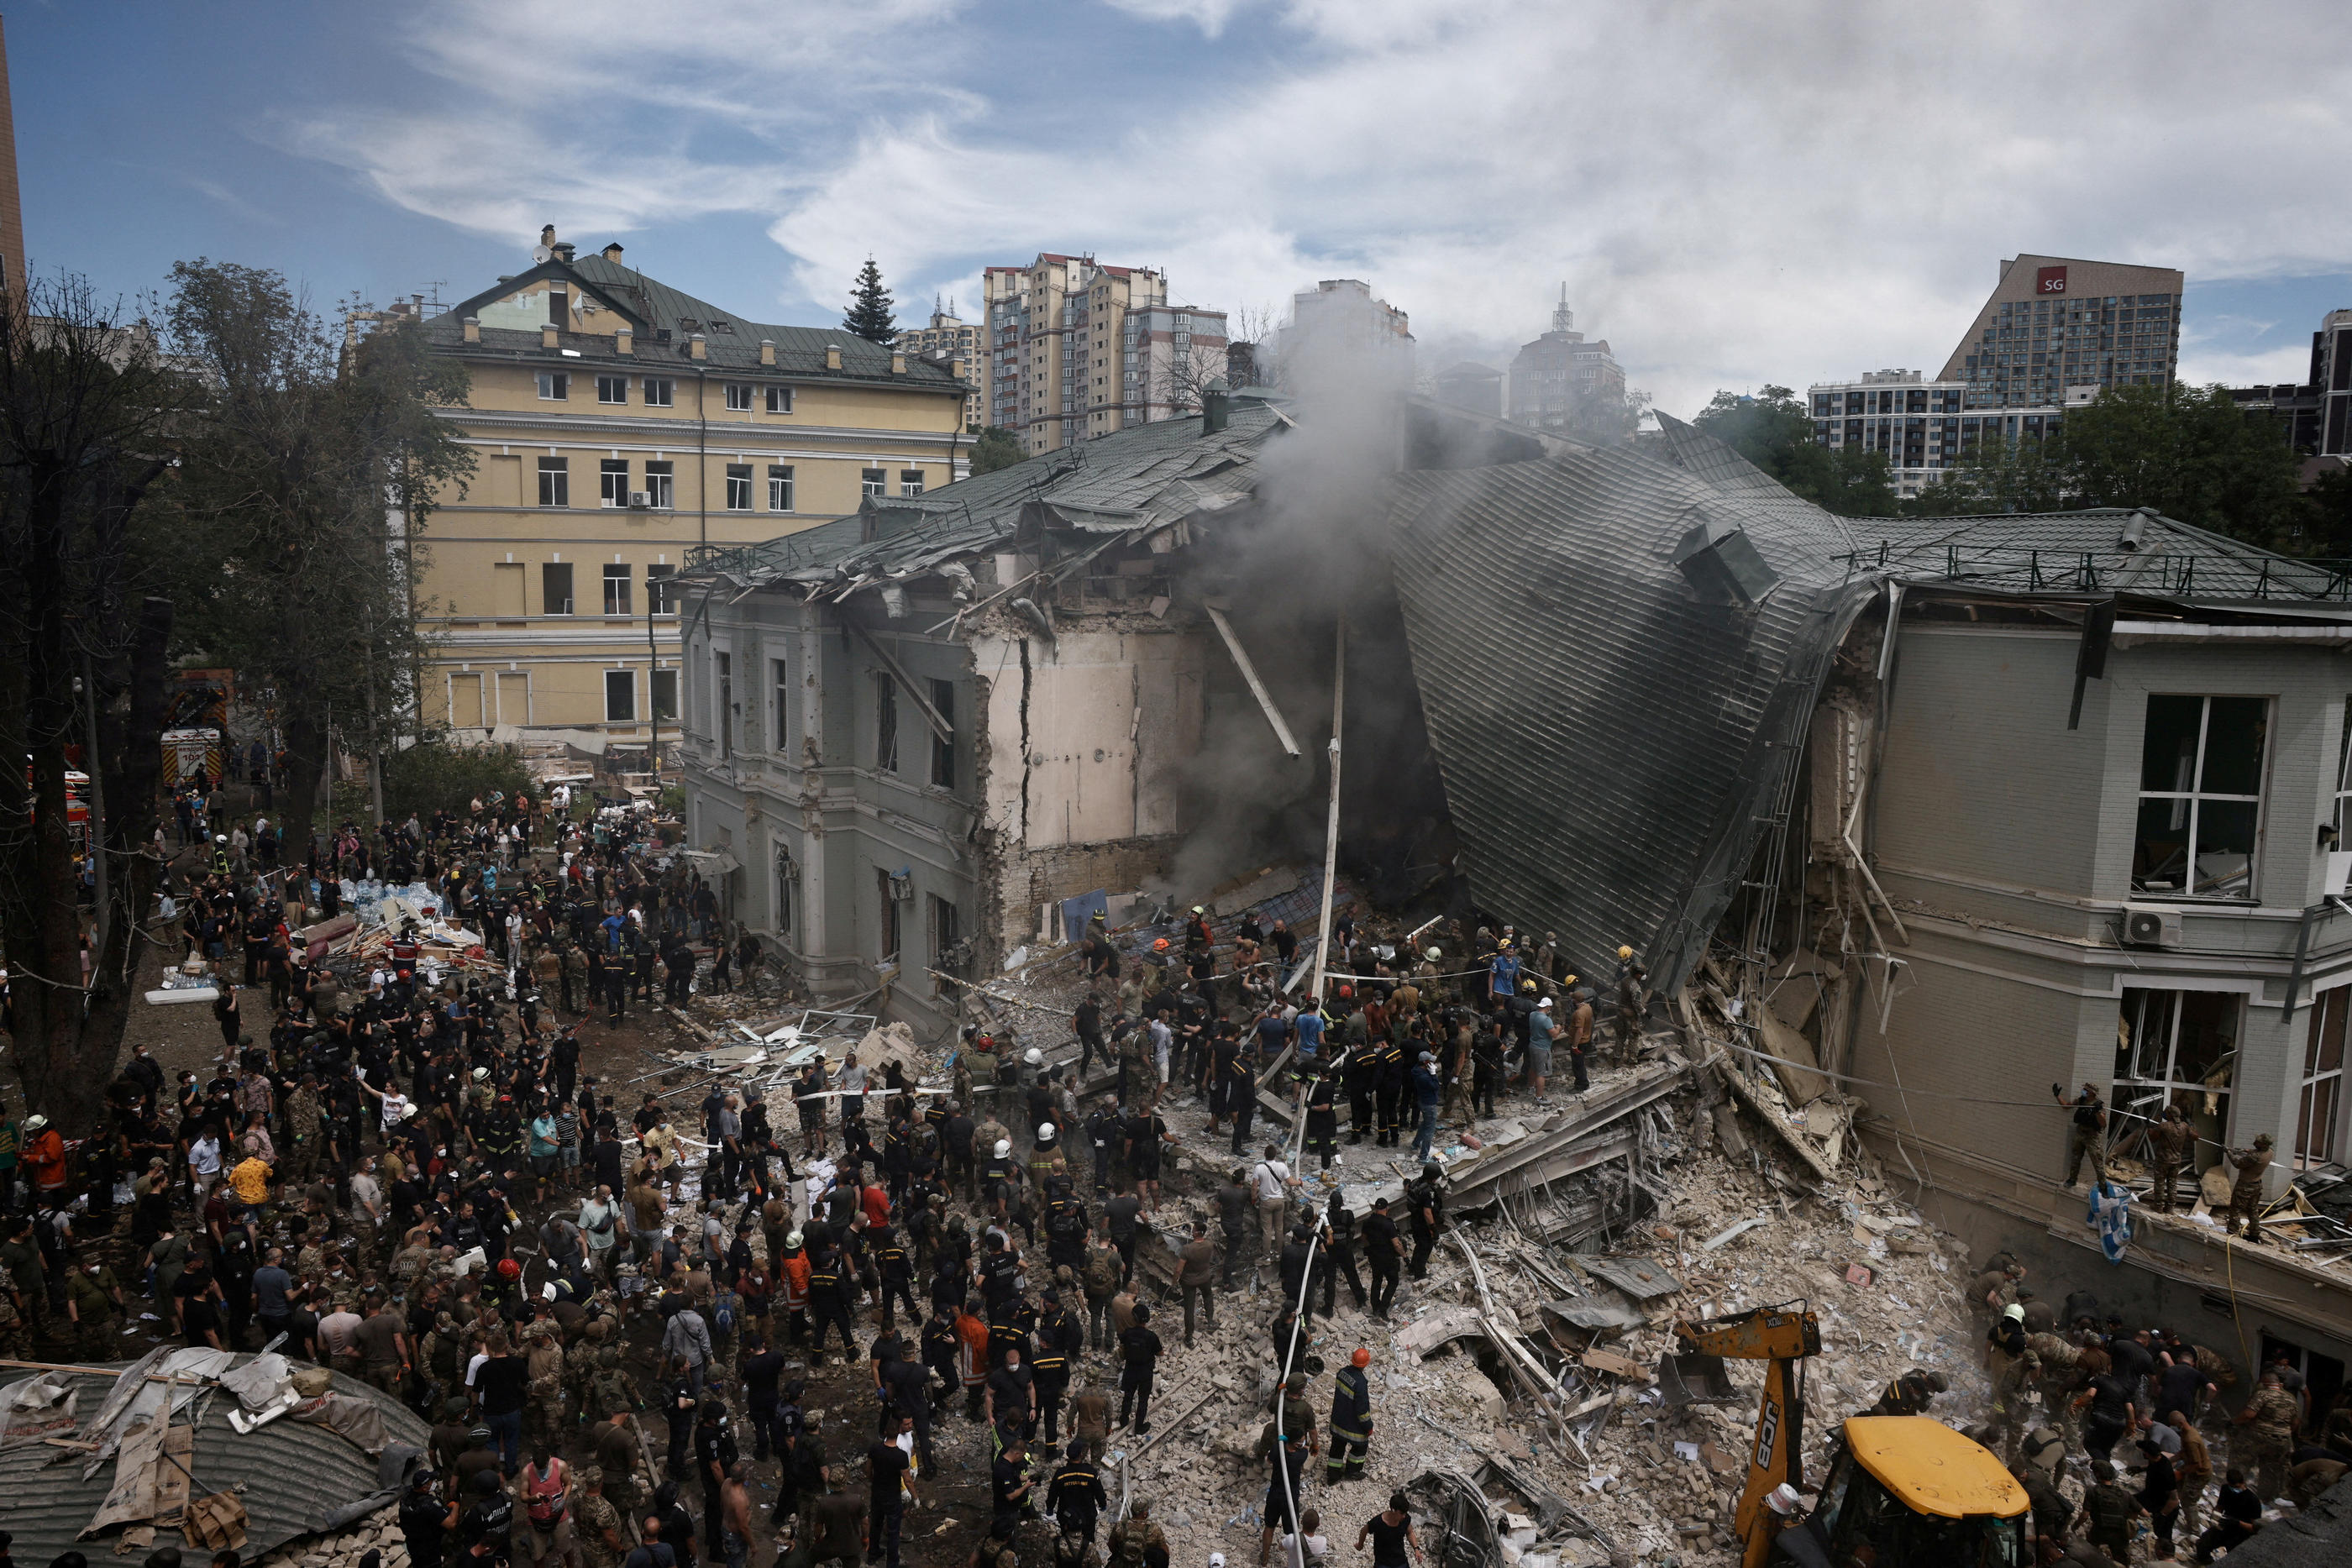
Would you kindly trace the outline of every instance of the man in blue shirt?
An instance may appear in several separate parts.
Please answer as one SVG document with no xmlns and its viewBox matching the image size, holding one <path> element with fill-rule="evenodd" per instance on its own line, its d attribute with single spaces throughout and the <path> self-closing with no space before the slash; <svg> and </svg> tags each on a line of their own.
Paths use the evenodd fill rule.
<svg viewBox="0 0 2352 1568">
<path fill-rule="evenodd" d="M 1507 1000 L 1517 993 L 1520 967 L 1514 945 L 1506 943 L 1497 952 L 1490 964 L 1489 998 L 1496 1000 Z"/>
<path fill-rule="evenodd" d="M 1414 1145 L 1417 1157 L 1426 1161 L 1431 1155 L 1436 1131 L 1442 1087 L 1433 1054 L 1423 1051 L 1408 1073 L 1408 1086 L 1413 1096 L 1419 1111 L 1419 1128 Z"/>
</svg>

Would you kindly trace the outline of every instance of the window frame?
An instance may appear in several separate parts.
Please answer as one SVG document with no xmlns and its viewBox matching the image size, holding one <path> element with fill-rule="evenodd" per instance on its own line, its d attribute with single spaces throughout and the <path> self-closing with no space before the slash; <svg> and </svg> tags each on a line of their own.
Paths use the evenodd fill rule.
<svg viewBox="0 0 2352 1568">
<path fill-rule="evenodd" d="M 535 383 L 539 399 L 542 401 L 568 401 L 570 371 L 550 370 L 535 372 Z"/>
<path fill-rule="evenodd" d="M 2213 1130 L 2219 1138 L 2227 1138 L 2235 1088 L 2235 1068 L 2244 1050 L 2250 999 L 2243 993 L 2125 986 L 2119 1003 L 2120 1019 L 2129 1030 L 2119 1028 L 2115 1068 L 2110 1077 L 2108 1142 L 2117 1145 L 2126 1134 L 2122 1121 L 2153 1122 L 2167 1104 L 2180 1104 L 2194 1123 L 2202 1115 L 2200 1102 L 2207 1093 L 2218 1097 Z M 2208 1089 L 2202 1079 L 2179 1077 L 2181 1023 L 2186 1013 L 2185 998 L 2225 998 L 2234 1018 L 2228 1049 L 2214 1059 L 2231 1062 L 2229 1082 L 2220 1089 Z M 2153 1078 L 2136 1070 L 2151 1003 L 2162 1003 L 2167 1010 L 2163 1052 L 2164 1078 Z M 2158 1101 L 2135 1105 L 2151 1092 L 2161 1096 Z M 2201 1170 L 2213 1160 L 2205 1158 L 2197 1166 Z"/>
<path fill-rule="evenodd" d="M 647 375 L 641 377 L 641 392 L 644 407 L 674 407 L 676 384 L 674 378 Z"/>
<path fill-rule="evenodd" d="M 788 513 L 794 510 L 795 465 L 770 464 L 767 468 L 769 510 Z"/>
<path fill-rule="evenodd" d="M 714 735 L 721 760 L 731 758 L 735 751 L 735 720 L 732 685 L 731 650 L 713 649 L 711 654 L 715 708 L 714 718 Z"/>
<path fill-rule="evenodd" d="M 600 374 L 596 376 L 597 400 L 600 404 L 614 406 L 626 406 L 628 402 L 628 387 L 630 378 L 625 374 Z M 606 395 L 615 392 L 618 395 Z"/>
<path fill-rule="evenodd" d="M 631 491 L 629 461 L 625 459 L 599 458 L 600 502 L 602 507 L 609 508 L 626 508 Z"/>
<path fill-rule="evenodd" d="M 576 613 L 575 604 L 576 576 L 573 562 L 542 562 L 542 614 L 571 616 Z M 549 591 L 560 580 L 564 591 L 559 601 Z"/>
<path fill-rule="evenodd" d="M 630 617 L 634 613 L 631 608 L 633 570 L 626 562 L 602 562 L 601 580 L 603 584 L 603 614 L 608 617 Z M 618 594 L 614 588 L 618 583 Z"/>
<path fill-rule="evenodd" d="M 898 471 L 900 498 L 918 498 L 924 493 L 925 480 L 924 471 L 920 469 L 902 469 Z"/>
<path fill-rule="evenodd" d="M 770 385 L 765 388 L 765 413 L 776 415 L 788 415 L 793 413 L 793 388 L 786 385 Z"/>
<path fill-rule="evenodd" d="M 725 511 L 752 511 L 752 465 L 747 464 L 729 464 L 725 465 Z"/>
<path fill-rule="evenodd" d="M 723 384 L 726 412 L 753 412 L 754 390 L 752 383 L 729 382 Z"/>
<path fill-rule="evenodd" d="M 679 672 L 677 667 L 656 668 L 649 670 L 648 692 L 653 719 L 678 723 L 680 711 Z M 665 685 L 667 689 L 667 701 L 663 700 Z"/>
<path fill-rule="evenodd" d="M 536 472 L 538 476 L 538 507 L 569 509 L 569 460 L 565 456 L 539 456 Z"/>
<path fill-rule="evenodd" d="M 675 615 L 678 611 L 671 590 L 677 570 L 675 566 L 655 563 L 646 566 L 644 571 L 648 615 Z"/>
<path fill-rule="evenodd" d="M 650 510 L 675 510 L 675 462 L 669 460 L 649 461 L 646 465 L 646 491 Z"/>
<path fill-rule="evenodd" d="M 633 668 L 607 669 L 604 673 L 604 722 L 611 724 L 634 724 L 637 723 L 635 676 Z M 615 692 L 625 694 L 625 701 L 616 704 Z M 625 708 L 626 712 L 615 713 L 616 706 Z"/>
<path fill-rule="evenodd" d="M 2260 902 L 2255 877 L 2260 864 L 2266 825 L 2264 808 L 2273 748 L 2270 744 L 2274 725 L 2276 700 L 2273 695 L 2239 693 L 2151 692 L 2146 695 L 2150 711 L 2143 715 L 2142 777 L 2135 797 L 2133 867 L 2130 873 L 2130 896 L 2137 900 L 2250 905 Z M 2207 767 L 2214 706 L 2217 701 L 2261 703 L 2262 753 L 2257 761 L 2253 793 L 2245 795 L 2201 788 Z M 2190 759 L 2188 789 L 2149 789 L 2145 779 L 2147 733 L 2154 703 L 2169 698 L 2192 698 L 2200 704 L 2197 747 Z M 2252 805 L 2253 822 L 2241 888 L 2228 891 L 2200 891 L 2196 885 L 2200 826 L 2208 803 L 2227 806 Z M 2186 817 L 2178 831 L 2186 832 L 2182 886 L 2169 889 L 2147 886 L 2139 865 L 2140 818 L 2150 801 L 2184 802 Z"/>
<path fill-rule="evenodd" d="M 929 780 L 933 787 L 950 791 L 958 788 L 955 747 L 951 736 L 943 736 L 930 729 L 931 751 Z M 956 682 L 933 677 L 930 683 L 932 706 L 952 731 L 956 719 Z"/>
<path fill-rule="evenodd" d="M 886 498 L 889 474 L 886 467 L 866 467 L 861 469 L 861 498 Z"/>
<path fill-rule="evenodd" d="M 771 655 L 771 686 L 773 706 L 771 752 L 782 758 L 788 754 L 792 692 L 789 659 Z"/>
<path fill-rule="evenodd" d="M 897 777 L 900 770 L 899 731 L 900 727 L 897 681 L 887 671 L 876 671 L 876 742 L 874 755 L 876 770 Z"/>
<path fill-rule="evenodd" d="M 2352 1014 L 2352 986 L 2340 986 L 2318 992 L 2311 998 L 2305 1050 L 2298 1073 L 2298 1093 L 2293 1145 L 2286 1153 L 2289 1171 L 2304 1171 L 2333 1162 L 2342 1141 L 2347 1014 Z M 2331 1043 L 2335 1055 L 2334 1066 L 2324 1065 L 2323 1053 Z M 2325 1119 L 2315 1138 L 2315 1113 Z M 2322 1040 L 2332 1030 L 2332 1040 Z"/>
</svg>

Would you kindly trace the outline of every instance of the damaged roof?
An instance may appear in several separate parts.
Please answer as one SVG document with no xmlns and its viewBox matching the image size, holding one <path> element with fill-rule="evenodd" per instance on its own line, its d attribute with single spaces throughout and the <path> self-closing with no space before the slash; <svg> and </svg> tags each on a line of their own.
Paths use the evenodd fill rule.
<svg viewBox="0 0 2352 1568">
<path fill-rule="evenodd" d="M 1880 572 L 1914 583 L 2009 593 L 2117 593 L 2207 603 L 2322 601 L 2352 600 L 2352 577 L 2336 563 L 2294 559 L 2163 516 L 2149 508 L 2095 507 L 2074 511 L 1925 518 L 1848 519 L 1856 539 L 1855 570 Z"/>
<path fill-rule="evenodd" d="M 1876 583 L 1848 570 L 1856 541 L 1846 522 L 1790 494 L 1718 443 L 1669 419 L 1658 443 L 1566 452 L 1532 463 L 1401 475 L 1391 513 L 1395 583 L 1430 734 L 1476 898 L 1536 931 L 1556 931 L 1569 953 L 1599 956 L 1625 944 L 1645 952 L 1654 985 L 1673 989 L 1696 963 L 1748 865 L 1766 809 L 1785 792 L 1830 655 Z"/>
<path fill-rule="evenodd" d="M 1260 444 L 1290 420 L 1268 402 L 1244 400 L 1234 402 L 1225 429 L 1204 433 L 1201 418 L 1176 419 L 1131 427 L 914 497 L 866 497 L 856 516 L 763 543 L 697 556 L 689 570 L 752 586 L 794 581 L 813 587 L 839 583 L 841 595 L 927 575 L 945 563 L 1002 547 L 1024 528 L 1140 539 L 1197 514 L 1218 511 L 1245 500 L 1255 491 Z"/>
</svg>

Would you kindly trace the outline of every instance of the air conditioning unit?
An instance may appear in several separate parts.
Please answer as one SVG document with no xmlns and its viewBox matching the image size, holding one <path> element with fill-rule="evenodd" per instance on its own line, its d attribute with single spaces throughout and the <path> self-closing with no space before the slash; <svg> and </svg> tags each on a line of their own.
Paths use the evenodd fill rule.
<svg viewBox="0 0 2352 1568">
<path fill-rule="evenodd" d="M 652 504 L 650 492 L 632 491 L 628 494 L 628 508 L 633 509 L 650 509 Z"/>
<path fill-rule="evenodd" d="M 2122 941 L 2125 946 L 2156 948 L 2179 948 L 2183 944 L 2181 915 L 2179 911 L 2158 907 L 2126 905 L 2123 914 Z"/>
</svg>

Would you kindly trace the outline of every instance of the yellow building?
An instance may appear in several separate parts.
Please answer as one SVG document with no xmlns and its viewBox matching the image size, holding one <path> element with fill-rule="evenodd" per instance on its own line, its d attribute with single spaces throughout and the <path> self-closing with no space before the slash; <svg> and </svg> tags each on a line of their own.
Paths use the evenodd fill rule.
<svg viewBox="0 0 2352 1568">
<path fill-rule="evenodd" d="M 984 312 L 991 357 L 987 373 L 989 423 L 1016 433 L 1030 454 L 1064 448 L 1148 420 L 1142 392 L 1128 398 L 1128 313 L 1167 304 L 1165 276 L 1152 269 L 1101 266 L 1091 256 L 1042 253 L 1027 267 L 988 267 L 983 272 Z"/>
<path fill-rule="evenodd" d="M 618 244 L 580 258 L 547 230 L 534 266 L 424 323 L 433 350 L 463 361 L 471 375 L 470 406 L 443 410 L 478 459 L 470 482 L 443 497 L 424 537 L 427 560 L 417 588 L 421 617 L 436 643 L 420 695 L 425 721 L 466 731 L 584 731 L 642 746 L 655 719 L 675 738 L 679 632 L 667 581 L 699 549 L 761 542 L 856 513 L 863 497 L 908 497 L 947 485 L 966 467 L 964 364 L 908 357 L 840 331 L 753 323 L 625 267 Z"/>
</svg>

